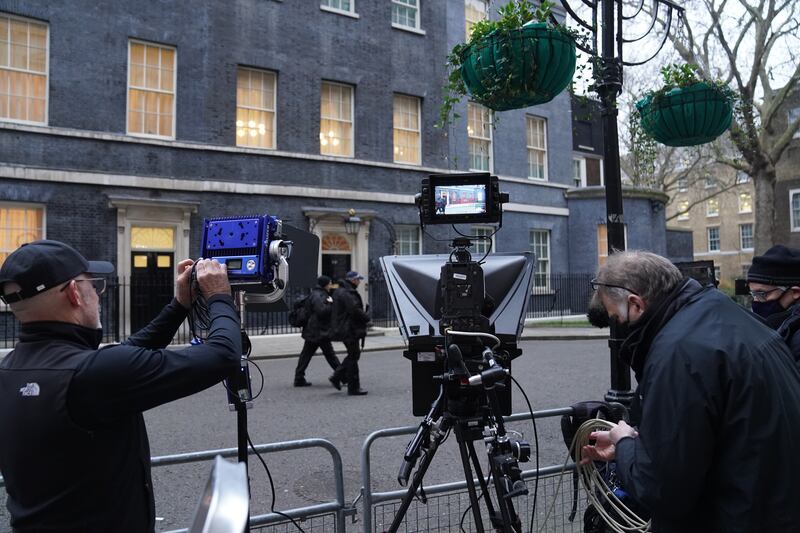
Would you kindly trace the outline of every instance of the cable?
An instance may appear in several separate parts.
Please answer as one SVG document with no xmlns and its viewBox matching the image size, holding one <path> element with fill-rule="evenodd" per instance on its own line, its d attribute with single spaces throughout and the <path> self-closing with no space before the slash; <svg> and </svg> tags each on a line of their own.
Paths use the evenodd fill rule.
<svg viewBox="0 0 800 533">
<path fill-rule="evenodd" d="M 305 533 L 305 531 L 293 518 L 286 514 L 279 511 L 275 511 L 276 495 L 274 484 L 269 468 L 259 452 L 256 449 L 250 437 L 249 433 L 247 433 L 247 440 L 250 447 L 265 469 L 269 482 L 271 493 L 272 494 L 271 499 L 270 511 L 289 520 L 300 532 Z"/>
<path fill-rule="evenodd" d="M 530 523 L 529 532 L 533 533 L 533 527 L 538 494 L 539 472 L 539 443 L 537 426 L 532 406 L 526 393 L 517 380 L 509 374 L 509 377 L 522 394 L 528 407 L 532 422 L 534 434 L 535 462 L 537 475 L 535 476 L 534 487 L 533 505 L 530 512 L 531 519 Z"/>
<path fill-rule="evenodd" d="M 539 532 L 543 532 L 548 518 L 553 509 L 559 493 L 568 462 L 572 458 L 582 484 L 587 493 L 588 500 L 594 507 L 598 514 L 614 533 L 647 533 L 651 531 L 651 522 L 643 520 L 624 504 L 614 493 L 599 473 L 593 460 L 586 464 L 581 464 L 583 446 L 590 444 L 590 434 L 597 430 L 609 430 L 616 425 L 600 418 L 586 421 L 579 427 L 570 445 L 569 452 L 563 466 L 552 502 L 543 520 L 543 525 Z M 616 512 L 620 520 L 611 515 L 606 509 L 605 504 L 609 505 L 612 510 Z"/>
<path fill-rule="evenodd" d="M 451 330 L 447 329 L 446 334 L 461 336 L 484 337 L 492 339 L 495 343 L 492 347 L 493 350 L 497 348 L 502 344 L 499 338 L 494 335 L 488 333 L 480 332 L 470 332 Z"/>
</svg>

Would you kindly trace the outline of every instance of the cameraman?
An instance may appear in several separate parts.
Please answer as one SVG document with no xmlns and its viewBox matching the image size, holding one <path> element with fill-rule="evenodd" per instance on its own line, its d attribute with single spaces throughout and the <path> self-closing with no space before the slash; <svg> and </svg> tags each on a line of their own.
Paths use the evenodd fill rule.
<svg viewBox="0 0 800 533">
<path fill-rule="evenodd" d="M 101 347 L 100 297 L 106 286 L 104 275 L 113 273 L 112 263 L 88 261 L 70 246 L 54 240 L 41 240 L 20 247 L 8 257 L 0 269 L 0 293 L 21 324 L 18 344 L 0 365 L 0 470 L 5 480 L 12 529 L 17 533 L 37 531 L 83 532 L 154 532 L 154 499 L 150 470 L 150 450 L 142 412 L 213 386 L 238 368 L 242 351 L 240 327 L 224 265 L 211 260 L 199 260 L 195 269 L 200 291 L 208 301 L 211 324 L 207 343 L 178 350 L 166 349 L 191 306 L 190 286 L 193 261 L 188 259 L 177 264 L 176 296 L 153 321 L 122 344 Z"/>
<path fill-rule="evenodd" d="M 362 299 L 356 288 L 364 278 L 358 272 L 350 271 L 346 275 L 344 280 L 340 280 L 338 288 L 334 291 L 333 300 L 333 309 L 331 323 L 331 340 L 343 341 L 348 354 L 329 379 L 335 388 L 341 389 L 341 383 L 346 382 L 348 386 L 348 394 L 355 396 L 366 395 L 368 391 L 361 389 L 358 364 L 361 352 L 358 341 L 362 342 L 366 335 L 366 327 L 369 322 L 369 316 L 364 309 Z"/>
</svg>

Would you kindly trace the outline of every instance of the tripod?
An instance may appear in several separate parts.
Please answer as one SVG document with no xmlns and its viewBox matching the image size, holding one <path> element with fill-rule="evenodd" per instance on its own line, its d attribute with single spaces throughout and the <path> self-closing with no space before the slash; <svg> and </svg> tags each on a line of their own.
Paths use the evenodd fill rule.
<svg viewBox="0 0 800 533">
<path fill-rule="evenodd" d="M 420 489 L 423 478 L 439 447 L 451 431 L 455 434 L 458 445 L 476 531 L 484 533 L 479 500 L 473 475 L 474 468 L 491 523 L 495 531 L 506 533 L 521 533 L 521 522 L 511 498 L 529 493 L 522 479 L 518 461 L 528 461 L 531 446 L 522 441 L 512 441 L 506 433 L 495 389 L 508 374 L 506 370 L 495 363 L 491 349 L 484 350 L 484 359 L 490 368 L 477 375 L 469 377 L 457 344 L 448 346 L 448 360 L 452 369 L 440 377 L 442 382 L 438 396 L 407 448 L 398 476 L 399 483 L 404 486 L 419 456 L 423 457 L 388 531 L 392 533 L 397 531 L 418 489 L 425 503 L 424 491 Z M 448 403 L 448 392 L 466 382 L 472 386 L 481 385 L 483 389 L 483 404 L 475 415 L 464 415 L 451 412 Z M 494 481 L 498 512 L 491 499 L 487 481 L 484 477 L 473 441 L 480 439 L 486 441 L 490 474 Z M 456 403 L 458 398 L 449 398 Z"/>
</svg>

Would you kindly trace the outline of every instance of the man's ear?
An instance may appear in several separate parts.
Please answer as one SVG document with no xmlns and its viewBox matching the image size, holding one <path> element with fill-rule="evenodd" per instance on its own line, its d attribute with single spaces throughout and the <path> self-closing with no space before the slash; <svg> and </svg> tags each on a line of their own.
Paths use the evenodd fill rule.
<svg viewBox="0 0 800 533">
<path fill-rule="evenodd" d="M 627 299 L 628 303 L 632 306 L 634 311 L 637 315 L 635 319 L 633 318 L 630 320 L 635 320 L 645 312 L 647 308 L 647 302 L 637 295 L 633 294 L 628 294 Z"/>
<path fill-rule="evenodd" d="M 800 286 L 791 286 L 788 292 L 790 292 L 792 299 L 792 300 L 796 300 L 800 299 Z"/>
<path fill-rule="evenodd" d="M 83 303 L 82 297 L 78 290 L 78 285 L 75 280 L 71 280 L 68 286 L 63 291 L 71 305 L 75 307 L 81 306 Z"/>
</svg>

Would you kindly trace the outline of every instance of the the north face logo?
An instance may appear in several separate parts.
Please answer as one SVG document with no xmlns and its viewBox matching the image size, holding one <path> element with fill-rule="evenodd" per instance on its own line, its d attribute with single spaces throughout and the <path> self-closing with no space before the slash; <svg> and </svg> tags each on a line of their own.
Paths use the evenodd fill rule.
<svg viewBox="0 0 800 533">
<path fill-rule="evenodd" d="M 29 383 L 25 386 L 20 389 L 20 394 L 25 397 L 36 396 L 40 396 L 40 389 L 39 384 L 34 382 L 35 383 Z"/>
</svg>

